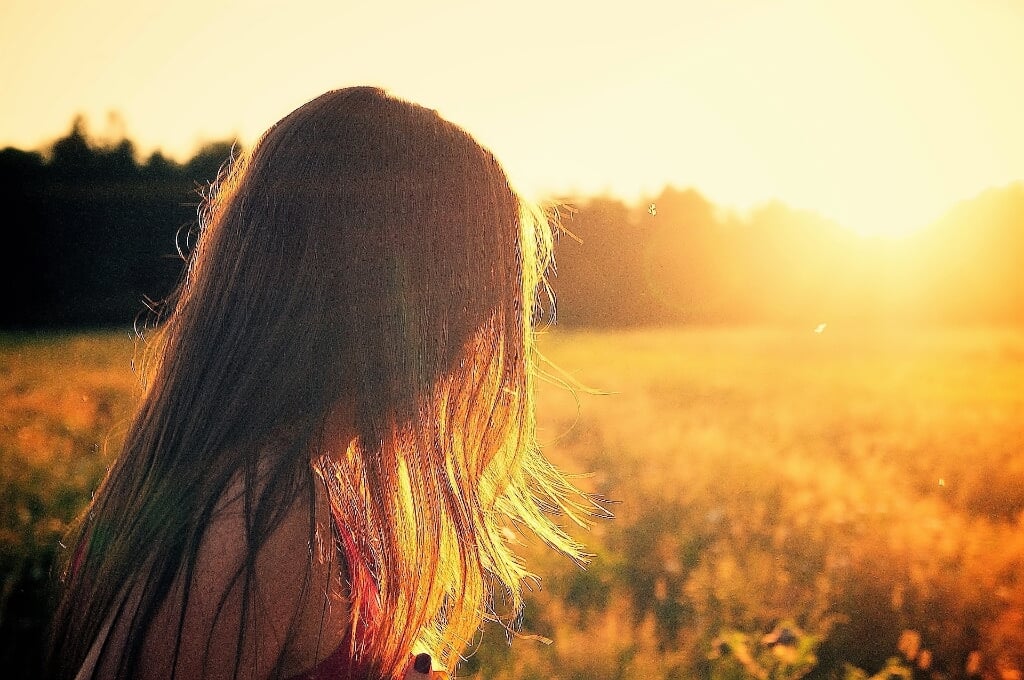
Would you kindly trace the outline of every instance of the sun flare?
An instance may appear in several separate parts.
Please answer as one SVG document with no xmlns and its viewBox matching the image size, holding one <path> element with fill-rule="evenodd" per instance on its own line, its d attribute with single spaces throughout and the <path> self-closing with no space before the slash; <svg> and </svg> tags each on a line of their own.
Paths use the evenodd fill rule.
<svg viewBox="0 0 1024 680">
<path fill-rule="evenodd" d="M 321 0 L 298 8 L 254 10 L 235 2 L 211 4 L 198 0 L 144 7 L 128 0 L 85 5 L 64 0 L 41 14 L 32 2 L 6 2 L 0 10 L 0 91 L 0 146 L 39 147 L 60 136 L 78 111 L 101 129 L 109 111 L 118 111 L 141 154 L 160 148 L 180 159 L 188 156 L 200 142 L 237 135 L 247 145 L 282 114 L 327 89 L 365 81 L 437 109 L 475 134 L 503 160 L 517 186 L 532 196 L 610 193 L 631 201 L 658 193 L 665 185 L 695 188 L 721 206 L 744 210 L 773 199 L 818 213 L 864 236 L 903 237 L 936 220 L 957 202 L 992 187 L 1024 179 L 1024 128 L 1018 121 L 1024 98 L 1024 7 L 1018 3 L 912 2 L 815 3 L 802 1 L 713 3 L 642 0 L 612 10 L 578 0 L 554 4 L 525 0 L 512 12 L 453 0 L 425 5 L 408 1 L 358 7 Z"/>
</svg>

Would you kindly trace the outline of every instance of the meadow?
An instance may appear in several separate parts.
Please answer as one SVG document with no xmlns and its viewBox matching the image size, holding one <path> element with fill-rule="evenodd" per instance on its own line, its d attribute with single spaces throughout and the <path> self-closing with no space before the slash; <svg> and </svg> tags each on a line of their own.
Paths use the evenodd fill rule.
<svg viewBox="0 0 1024 680">
<path fill-rule="evenodd" d="M 1024 651 L 1024 330 L 866 330 L 830 326 L 824 329 L 726 328 L 547 333 L 540 348 L 553 364 L 591 391 L 539 383 L 539 434 L 553 460 L 581 476 L 579 485 L 614 501 L 607 506 L 615 516 L 576 533 L 595 556 L 585 571 L 526 540 L 522 551 L 542 578 L 529 595 L 522 631 L 551 641 L 517 637 L 509 647 L 502 629 L 488 626 L 459 675 L 497 679 L 754 678 L 979 677 L 1021 680 Z M 66 524 L 83 508 L 119 442 L 141 388 L 131 363 L 139 351 L 127 331 L 68 335 L 0 336 L 0 495 L 0 665 L 28 678 L 47 614 L 46 588 Z"/>
</svg>

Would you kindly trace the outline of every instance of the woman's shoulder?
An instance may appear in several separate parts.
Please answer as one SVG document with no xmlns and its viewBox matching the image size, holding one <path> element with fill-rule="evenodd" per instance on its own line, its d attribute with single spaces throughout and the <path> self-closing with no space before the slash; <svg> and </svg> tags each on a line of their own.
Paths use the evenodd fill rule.
<svg viewBox="0 0 1024 680">
<path fill-rule="evenodd" d="M 184 583 L 176 583 L 147 636 L 143 654 L 143 675 L 163 678 L 174 662 L 178 625 L 182 631 L 176 664 L 179 677 L 233 677 L 237 662 L 240 677 L 263 677 L 272 672 L 279 658 L 284 678 L 314 667 L 342 643 L 348 626 L 348 610 L 339 555 L 331 529 L 331 516 L 325 493 L 314 480 L 313 493 L 298 492 L 278 523 L 265 535 L 253 561 L 248 548 L 250 540 L 244 490 L 241 481 L 234 481 L 225 488 L 202 535 L 183 613 L 181 607 Z"/>
</svg>

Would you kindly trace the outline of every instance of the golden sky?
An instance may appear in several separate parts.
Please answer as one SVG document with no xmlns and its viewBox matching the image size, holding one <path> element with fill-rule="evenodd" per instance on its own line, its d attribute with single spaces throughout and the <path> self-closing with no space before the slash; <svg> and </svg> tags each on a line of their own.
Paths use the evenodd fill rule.
<svg viewBox="0 0 1024 680">
<path fill-rule="evenodd" d="M 103 134 L 109 110 L 122 112 L 128 135 L 146 152 L 158 147 L 183 159 L 201 142 L 237 134 L 247 143 L 281 116 L 329 88 L 371 83 L 433 108 L 472 132 L 498 155 L 524 193 L 608 192 L 630 199 L 656 192 L 666 183 L 695 187 L 717 203 L 743 209 L 772 198 L 817 211 L 863 233 L 897 233 L 920 226 L 985 188 L 1024 179 L 1024 3 L 1016 0 L 786 2 L 765 0 L 569 2 L 555 0 L 250 2 L 114 0 L 3 0 L 0 9 L 0 146 L 38 147 L 65 133 L 75 112 L 87 114 L 94 132 Z"/>
</svg>

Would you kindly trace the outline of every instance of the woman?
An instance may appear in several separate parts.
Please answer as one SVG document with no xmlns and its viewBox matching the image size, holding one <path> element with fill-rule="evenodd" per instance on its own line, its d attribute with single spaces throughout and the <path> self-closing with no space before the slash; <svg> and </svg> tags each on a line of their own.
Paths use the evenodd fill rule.
<svg viewBox="0 0 1024 680">
<path fill-rule="evenodd" d="M 519 612 L 521 582 L 531 576 L 510 549 L 513 528 L 529 528 L 554 548 L 579 561 L 582 551 L 547 515 L 562 512 L 580 522 L 590 504 L 539 452 L 534 435 L 532 374 L 535 298 L 549 252 L 550 234 L 544 218 L 517 198 L 495 158 L 459 128 L 427 109 L 391 97 L 378 89 L 361 87 L 329 92 L 294 111 L 270 129 L 247 157 L 236 162 L 206 206 L 196 251 L 159 341 L 149 386 L 120 453 L 83 519 L 68 566 L 52 639 L 51 670 L 56 677 L 234 678 L 421 677 L 431 664 L 452 669 L 481 622 L 498 610 Z"/>
</svg>

